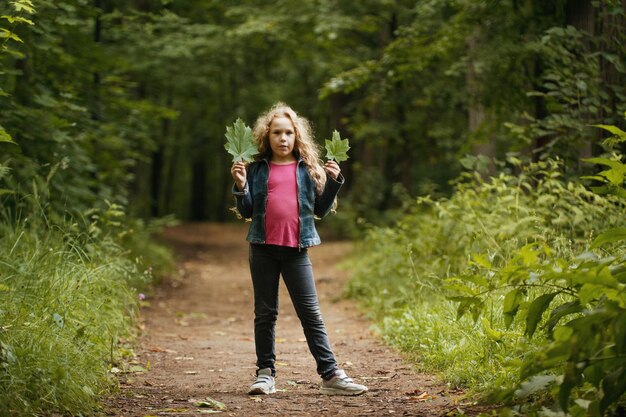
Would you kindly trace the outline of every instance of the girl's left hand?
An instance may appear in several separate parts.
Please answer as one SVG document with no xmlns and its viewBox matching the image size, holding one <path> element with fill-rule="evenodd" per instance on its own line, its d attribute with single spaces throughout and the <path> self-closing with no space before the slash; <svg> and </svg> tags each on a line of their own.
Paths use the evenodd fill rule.
<svg viewBox="0 0 626 417">
<path fill-rule="evenodd" d="M 329 175 L 335 180 L 337 179 L 341 171 L 341 170 L 337 162 L 333 161 L 327 161 L 324 166 L 324 168 L 328 174 Z"/>
</svg>

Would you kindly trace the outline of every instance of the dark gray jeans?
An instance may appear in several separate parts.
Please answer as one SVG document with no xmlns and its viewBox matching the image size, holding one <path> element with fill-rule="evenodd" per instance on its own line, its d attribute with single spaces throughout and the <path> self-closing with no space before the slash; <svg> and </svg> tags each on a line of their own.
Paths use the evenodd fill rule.
<svg viewBox="0 0 626 417">
<path fill-rule="evenodd" d="M 318 374 L 324 378 L 329 378 L 338 367 L 336 360 L 331 348 L 320 310 L 311 263 L 306 249 L 251 243 L 249 261 L 254 290 L 254 324 L 257 365 L 258 369 L 271 368 L 273 375 L 275 371 L 275 326 L 278 314 L 279 275 L 282 275 L 296 312 L 302 325 L 309 349 L 316 361 Z"/>
</svg>

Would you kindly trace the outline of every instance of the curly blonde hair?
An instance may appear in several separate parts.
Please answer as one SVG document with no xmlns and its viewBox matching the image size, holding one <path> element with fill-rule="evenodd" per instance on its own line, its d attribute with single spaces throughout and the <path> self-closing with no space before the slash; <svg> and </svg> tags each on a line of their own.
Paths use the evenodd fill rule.
<svg viewBox="0 0 626 417">
<path fill-rule="evenodd" d="M 258 117 L 253 128 L 253 135 L 259 149 L 259 153 L 256 159 L 271 158 L 272 152 L 269 142 L 269 134 L 270 126 L 274 118 L 279 117 L 285 117 L 291 120 L 295 131 L 295 140 L 293 152 L 295 157 L 302 160 L 308 170 L 311 177 L 315 183 L 318 194 L 323 190 L 327 179 L 325 171 L 320 161 L 319 150 L 318 146 L 315 142 L 313 132 L 309 121 L 305 118 L 299 115 L 290 107 L 284 103 L 278 102 L 272 106 L 269 110 Z"/>
</svg>

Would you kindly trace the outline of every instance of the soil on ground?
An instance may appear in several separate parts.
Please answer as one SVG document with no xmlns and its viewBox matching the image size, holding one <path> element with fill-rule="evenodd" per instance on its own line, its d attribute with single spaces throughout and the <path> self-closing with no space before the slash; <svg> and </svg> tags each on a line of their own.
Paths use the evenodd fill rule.
<svg viewBox="0 0 626 417">
<path fill-rule="evenodd" d="M 437 377 L 418 372 L 397 352 L 385 345 L 372 329 L 372 324 L 353 301 L 341 297 L 350 273 L 336 266 L 352 249 L 351 242 L 329 241 L 308 250 L 314 270 L 321 309 L 333 349 L 342 368 L 356 381 L 369 386 L 369 393 L 354 397 L 324 396 L 319 393 L 320 378 L 315 371 L 315 362 L 308 349 L 301 326 L 282 280 L 280 286 L 280 309 L 276 331 L 277 373 L 277 393 L 267 396 L 248 396 L 247 391 L 255 376 L 255 352 L 253 336 L 253 297 L 248 265 L 248 245 L 245 240 L 246 224 L 203 224 L 182 225 L 167 229 L 162 235 L 178 256 L 178 271 L 154 289 L 141 313 L 139 345 L 134 348 L 135 355 L 118 374 L 120 389 L 118 394 L 106 400 L 106 415 L 125 417 L 222 415 L 228 416 L 439 416 L 456 414 L 461 410 L 468 411 L 461 397 L 462 393 L 443 384 Z"/>
</svg>

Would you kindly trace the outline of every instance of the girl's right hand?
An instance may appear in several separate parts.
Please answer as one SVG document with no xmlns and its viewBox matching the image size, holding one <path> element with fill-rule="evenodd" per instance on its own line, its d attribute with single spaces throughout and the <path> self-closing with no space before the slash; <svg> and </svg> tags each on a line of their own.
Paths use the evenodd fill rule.
<svg viewBox="0 0 626 417">
<path fill-rule="evenodd" d="M 231 174 L 239 191 L 243 191 L 245 186 L 247 177 L 246 168 L 245 164 L 242 162 L 235 162 L 231 168 Z"/>
</svg>

